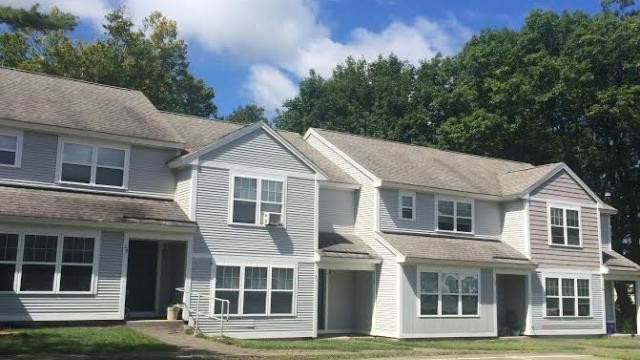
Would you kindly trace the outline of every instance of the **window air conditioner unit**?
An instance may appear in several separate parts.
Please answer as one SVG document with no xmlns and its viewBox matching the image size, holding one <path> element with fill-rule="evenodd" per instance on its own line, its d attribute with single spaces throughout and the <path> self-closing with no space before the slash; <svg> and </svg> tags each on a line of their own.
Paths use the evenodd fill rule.
<svg viewBox="0 0 640 360">
<path fill-rule="evenodd" d="M 282 215 L 279 213 L 268 212 L 264 212 L 263 215 L 263 225 L 270 226 L 282 226 Z"/>
</svg>

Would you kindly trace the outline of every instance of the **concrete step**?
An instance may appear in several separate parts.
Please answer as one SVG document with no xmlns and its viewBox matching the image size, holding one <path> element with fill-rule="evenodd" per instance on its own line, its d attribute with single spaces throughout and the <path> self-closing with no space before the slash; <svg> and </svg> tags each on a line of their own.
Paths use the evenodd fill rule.
<svg viewBox="0 0 640 360">
<path fill-rule="evenodd" d="M 131 320 L 126 322 L 126 325 L 131 327 L 135 329 L 157 329 L 158 331 L 165 330 L 169 333 L 181 333 L 184 331 L 185 323 L 181 320 L 170 321 L 168 320 L 157 320 Z"/>
</svg>

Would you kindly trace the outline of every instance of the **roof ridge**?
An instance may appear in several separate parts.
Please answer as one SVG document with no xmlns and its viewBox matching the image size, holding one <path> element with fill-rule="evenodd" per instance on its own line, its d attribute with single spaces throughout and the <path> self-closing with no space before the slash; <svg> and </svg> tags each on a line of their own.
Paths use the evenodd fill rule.
<svg viewBox="0 0 640 360">
<path fill-rule="evenodd" d="M 485 159 L 501 161 L 514 163 L 519 164 L 529 165 L 533 166 L 532 164 L 520 161 L 500 158 L 481 155 L 452 150 L 435 148 L 435 147 L 420 145 L 412 143 L 407 143 L 395 140 L 377 138 L 369 136 L 359 134 L 355 134 L 338 131 L 319 128 L 310 127 L 310 129 L 317 130 L 325 131 L 338 134 L 358 137 L 366 139 L 396 144 L 416 147 L 435 151 L 444 152 L 450 153 L 458 155 L 464 155 L 468 156 L 481 158 Z"/>
<path fill-rule="evenodd" d="M 144 95 L 140 90 L 130 88 L 122 87 L 101 83 L 80 79 L 64 76 L 45 73 L 32 71 L 10 67 L 0 65 L 0 69 L 2 69 L 19 72 L 27 74 L 45 77 L 82 83 L 95 86 L 115 89 L 119 90 L 123 90 L 140 93 Z"/>
<path fill-rule="evenodd" d="M 554 165 L 558 165 L 562 163 L 563 162 L 556 162 L 552 163 L 549 163 L 540 165 L 536 165 L 528 168 L 514 170 L 506 172 L 500 175 L 502 176 L 518 172 L 527 171 L 543 167 L 548 166 Z"/>
</svg>

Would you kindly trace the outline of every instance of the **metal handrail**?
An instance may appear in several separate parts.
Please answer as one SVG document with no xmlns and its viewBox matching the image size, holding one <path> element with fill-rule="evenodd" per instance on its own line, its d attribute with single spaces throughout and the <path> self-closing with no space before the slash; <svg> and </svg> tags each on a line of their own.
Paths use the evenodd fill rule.
<svg viewBox="0 0 640 360">
<path fill-rule="evenodd" d="M 180 287 L 175 290 L 182 292 L 186 295 L 189 295 L 189 302 L 191 302 L 191 296 L 196 295 L 196 306 L 195 310 L 183 299 L 181 306 L 184 312 L 185 310 L 190 317 L 195 313 L 194 326 L 195 331 L 199 331 L 200 315 L 210 319 L 220 321 L 220 336 L 223 336 L 224 322 L 229 321 L 230 307 L 230 301 L 227 299 L 223 299 L 212 297 L 208 295 L 196 292 L 188 291 L 184 287 Z M 215 314 L 210 311 L 202 312 L 200 310 L 200 299 L 203 298 L 213 300 L 213 308 L 215 312 L 216 301 L 221 303 L 220 314 Z"/>
</svg>

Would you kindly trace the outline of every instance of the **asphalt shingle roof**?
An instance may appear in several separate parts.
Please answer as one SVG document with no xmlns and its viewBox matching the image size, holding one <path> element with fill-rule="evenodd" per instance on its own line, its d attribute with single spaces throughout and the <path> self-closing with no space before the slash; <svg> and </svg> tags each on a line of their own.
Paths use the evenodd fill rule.
<svg viewBox="0 0 640 360">
<path fill-rule="evenodd" d="M 62 190 L 51 190 L 39 188 L 0 186 L 0 202 L 12 205 L 0 207 L 0 216 L 8 216 L 65 220 L 74 220 L 113 223 L 140 223 L 161 224 L 189 226 L 193 224 L 175 201 L 169 200 L 130 197 L 119 195 L 105 195 Z"/>
<path fill-rule="evenodd" d="M 349 233 L 345 233 L 341 234 L 337 233 L 319 233 L 319 253 L 324 256 L 333 257 L 341 257 L 367 259 L 377 259 L 380 257 L 356 235 Z"/>
<path fill-rule="evenodd" d="M 214 142 L 229 134 L 242 128 L 247 125 L 239 124 L 227 121 L 224 121 L 189 115 L 166 112 L 159 112 L 159 116 L 163 118 L 171 127 L 175 129 L 184 140 L 186 152 L 193 152 Z"/>
<path fill-rule="evenodd" d="M 172 125 L 167 124 L 152 103 L 139 91 L 109 86 L 54 76 L 33 73 L 0 67 L 0 118 L 12 120 L 109 134 L 177 143 L 182 143 L 183 139 Z"/>
<path fill-rule="evenodd" d="M 615 251 L 604 250 L 602 254 L 603 256 L 603 264 L 609 268 L 614 270 L 631 271 L 640 272 L 640 266 L 631 260 L 620 254 Z"/>
<path fill-rule="evenodd" d="M 277 131 L 288 142 L 323 171 L 327 176 L 330 181 L 349 184 L 356 184 L 357 182 L 326 157 L 304 140 L 302 136 L 297 133 L 279 130 Z"/>
<path fill-rule="evenodd" d="M 530 260 L 506 243 L 498 241 L 419 235 L 412 235 L 385 233 L 379 233 L 390 245 L 408 259 L 470 262 L 479 263 L 535 265 Z"/>
</svg>

